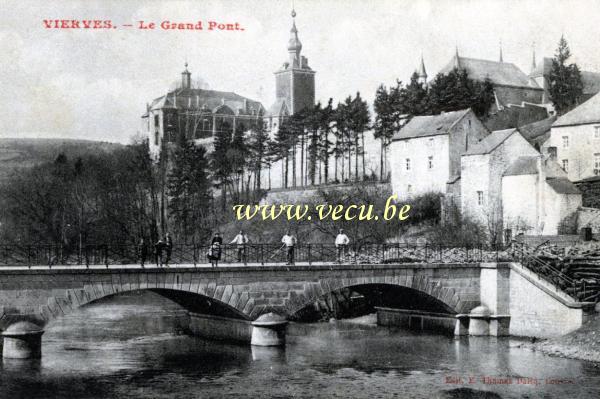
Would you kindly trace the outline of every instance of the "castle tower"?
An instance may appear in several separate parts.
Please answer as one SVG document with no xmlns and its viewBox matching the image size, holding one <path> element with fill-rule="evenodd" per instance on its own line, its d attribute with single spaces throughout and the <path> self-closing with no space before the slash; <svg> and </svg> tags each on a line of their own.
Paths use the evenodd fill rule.
<svg viewBox="0 0 600 399">
<path fill-rule="evenodd" d="M 182 73 L 182 84 L 181 88 L 184 89 L 190 89 L 191 87 L 191 73 L 187 70 L 188 64 L 189 63 L 185 62 L 185 69 Z"/>
<path fill-rule="evenodd" d="M 299 39 L 295 21 L 296 13 L 293 9 L 291 14 L 293 21 L 287 48 L 289 55 L 289 61 L 284 63 L 279 70 L 275 72 L 276 82 L 276 100 L 277 110 L 281 110 L 284 104 L 291 114 L 298 112 L 304 108 L 314 106 L 315 102 L 315 72 L 309 67 L 307 58 L 301 55 L 302 45 Z"/>
<path fill-rule="evenodd" d="M 427 75 L 424 63 L 423 55 L 421 53 L 421 61 L 420 66 L 417 71 L 418 77 L 418 82 L 424 85 L 427 83 Z"/>
</svg>

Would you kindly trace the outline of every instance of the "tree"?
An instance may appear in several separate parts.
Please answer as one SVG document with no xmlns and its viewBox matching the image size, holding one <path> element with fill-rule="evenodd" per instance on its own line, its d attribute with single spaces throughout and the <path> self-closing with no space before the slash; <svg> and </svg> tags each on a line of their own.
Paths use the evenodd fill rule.
<svg viewBox="0 0 600 399">
<path fill-rule="evenodd" d="M 261 119 L 259 119 L 251 126 L 250 137 L 248 144 L 249 156 L 249 161 L 248 163 L 251 170 L 255 176 L 255 190 L 261 190 L 261 174 L 263 167 L 269 165 L 267 153 L 270 146 L 270 141 L 269 136 L 266 130 L 265 122 Z"/>
<path fill-rule="evenodd" d="M 394 99 L 399 102 L 400 109 L 399 111 L 403 114 L 418 115 L 425 115 L 429 114 L 430 110 L 429 94 L 426 86 L 420 82 L 417 72 L 414 72 L 410 79 L 410 83 L 402 90 L 398 93 Z"/>
<path fill-rule="evenodd" d="M 330 98 L 326 107 L 321 110 L 319 121 L 319 128 L 320 132 L 318 144 L 319 150 L 319 158 L 323 165 L 323 180 L 326 185 L 329 179 L 329 165 L 330 149 L 332 144 L 329 139 L 330 134 L 331 134 L 335 111 L 332 105 L 334 99 Z M 321 173 L 319 173 L 319 182 L 321 182 Z"/>
<path fill-rule="evenodd" d="M 319 163 L 320 137 L 320 133 L 322 126 L 322 107 L 319 101 L 307 114 L 305 119 L 306 123 L 306 129 L 308 132 L 308 142 L 307 149 L 308 153 L 307 157 L 308 167 L 308 171 L 307 175 L 311 185 L 314 185 L 316 181 L 317 164 Z"/>
<path fill-rule="evenodd" d="M 482 82 L 470 79 L 466 70 L 455 68 L 447 74 L 438 74 L 432 83 L 429 90 L 429 107 L 432 113 L 436 114 L 470 108 L 480 117 L 485 115 L 494 101 L 493 86 L 489 78 Z"/>
<path fill-rule="evenodd" d="M 226 157 L 231 173 L 234 178 L 231 182 L 232 188 L 232 192 L 236 194 L 236 200 L 240 202 L 243 189 L 243 176 L 247 161 L 248 151 L 244 138 L 244 129 L 242 125 L 237 125 L 235 130 L 229 147 L 226 152 Z"/>
<path fill-rule="evenodd" d="M 383 180 L 386 174 L 385 169 L 387 149 L 391 142 L 393 136 L 400 123 L 401 110 L 399 106 L 400 102 L 398 97 L 402 88 L 402 83 L 398 80 L 395 88 L 393 87 L 388 90 L 382 83 L 376 91 L 374 103 L 375 117 L 374 126 L 374 137 L 380 140 L 381 145 L 380 158 L 380 178 Z"/>
<path fill-rule="evenodd" d="M 549 85 L 548 89 L 550 97 L 558 113 L 563 114 L 578 104 L 583 92 L 583 85 L 579 68 L 575 63 L 567 65 L 567 61 L 571 55 L 568 44 L 564 36 L 561 36 L 556 53 L 552 61 L 552 66 L 549 75 L 548 81 Z"/>
<path fill-rule="evenodd" d="M 365 174 L 364 145 L 364 131 L 368 129 L 370 124 L 370 117 L 367 102 L 362 99 L 359 92 L 357 92 L 356 96 L 351 103 L 351 111 L 349 117 L 349 127 L 353 134 L 355 151 L 355 179 L 359 181 L 358 172 L 358 160 L 360 154 L 362 157 L 362 177 L 364 180 Z"/>
<path fill-rule="evenodd" d="M 209 208 L 211 196 L 210 191 L 210 183 L 206 171 L 208 164 L 206 157 L 206 151 L 204 147 L 195 145 L 192 141 L 186 141 L 175 150 L 172 167 L 168 176 L 168 194 L 170 198 L 169 211 L 176 227 L 176 232 L 180 240 L 184 241 L 189 238 L 195 243 L 204 238 L 209 232 L 204 222 L 206 217 L 205 210 Z"/>
<path fill-rule="evenodd" d="M 269 153 L 274 161 L 285 160 L 282 170 L 282 182 L 284 187 L 287 188 L 288 186 L 289 152 L 293 143 L 292 134 L 290 127 L 289 120 L 285 119 L 279 123 L 279 127 L 274 136 L 274 138 L 270 143 Z"/>
<path fill-rule="evenodd" d="M 227 158 L 227 154 L 231 145 L 231 129 L 228 122 L 223 122 L 221 128 L 217 130 L 214 136 L 214 147 L 210 161 L 210 165 L 212 173 L 212 178 L 221 189 L 221 201 L 223 213 L 226 209 L 226 201 L 227 185 L 229 182 L 232 171 L 231 164 Z"/>
</svg>

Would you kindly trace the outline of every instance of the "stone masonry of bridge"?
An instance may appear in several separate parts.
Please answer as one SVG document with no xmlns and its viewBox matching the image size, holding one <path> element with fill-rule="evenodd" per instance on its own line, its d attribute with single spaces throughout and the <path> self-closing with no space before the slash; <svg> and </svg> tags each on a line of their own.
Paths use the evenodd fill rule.
<svg viewBox="0 0 600 399">
<path fill-rule="evenodd" d="M 180 303 L 185 307 L 204 298 L 224 307 L 230 316 L 246 320 L 254 320 L 262 314 L 272 312 L 288 317 L 322 296 L 338 289 L 359 285 L 374 284 L 385 284 L 411 288 L 426 293 L 440 301 L 455 313 L 466 313 L 480 303 L 480 264 L 387 264 L 383 265 L 340 265 L 230 267 L 215 268 L 199 267 L 176 267 L 156 269 L 104 269 L 0 270 L 0 329 L 4 330 L 9 325 L 20 320 L 28 320 L 42 325 L 79 307 L 111 295 L 136 290 L 152 290 Z M 192 300 L 183 298 L 190 293 Z"/>
<path fill-rule="evenodd" d="M 273 266 L 228 266 L 216 268 L 187 265 L 165 268 L 141 268 L 135 264 L 116 268 L 90 267 L 35 268 L 15 267 L 0 268 L 0 329 L 12 348 L 25 345 L 28 336 L 38 339 L 41 329 L 49 322 L 93 302 L 121 293 L 148 289 L 178 303 L 190 313 L 192 332 L 219 338 L 220 333 L 244 341 L 257 330 L 268 329 L 274 313 L 283 322 L 323 296 L 344 288 L 382 285 L 412 290 L 426 301 L 433 301 L 461 321 L 476 307 L 485 306 L 492 318 L 503 317 L 511 326 L 502 334 L 545 337 L 565 334 L 581 326 L 590 312 L 588 304 L 577 302 L 521 265 L 512 263 L 483 263 L 455 264 L 432 264 L 321 265 Z"/>
</svg>

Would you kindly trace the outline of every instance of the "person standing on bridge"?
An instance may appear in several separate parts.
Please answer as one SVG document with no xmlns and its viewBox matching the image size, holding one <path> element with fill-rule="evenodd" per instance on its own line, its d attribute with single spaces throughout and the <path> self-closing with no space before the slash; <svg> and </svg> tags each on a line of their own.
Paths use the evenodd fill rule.
<svg viewBox="0 0 600 399">
<path fill-rule="evenodd" d="M 163 251 L 165 247 L 165 243 L 162 239 L 158 239 L 160 240 L 154 245 L 155 249 L 156 263 L 157 267 L 162 267 L 162 261 Z"/>
<path fill-rule="evenodd" d="M 210 262 L 212 267 L 218 267 L 218 262 L 221 258 L 221 247 L 223 240 L 219 233 L 217 232 L 212 239 L 207 256 Z"/>
<path fill-rule="evenodd" d="M 292 265 L 295 263 L 294 258 L 295 245 L 297 244 L 297 240 L 296 237 L 291 234 L 289 230 L 287 230 L 285 234 L 282 238 L 282 242 L 286 249 L 287 259 L 287 265 Z"/>
<path fill-rule="evenodd" d="M 172 252 L 173 244 L 171 237 L 169 233 L 166 233 L 165 241 L 166 257 L 165 265 L 168 267 L 171 257 Z"/>
<path fill-rule="evenodd" d="M 339 232 L 335 240 L 335 245 L 337 252 L 337 262 L 341 264 L 345 256 L 348 245 L 350 241 L 347 235 L 345 234 L 343 229 L 339 229 Z"/>
<path fill-rule="evenodd" d="M 244 259 L 244 263 L 246 263 L 246 258 L 245 253 L 246 245 L 249 241 L 249 240 L 246 234 L 244 234 L 243 230 L 240 230 L 238 234 L 235 237 L 230 243 L 231 244 L 236 244 L 237 246 L 237 259 L 238 263 L 242 263 L 242 258 Z"/>
<path fill-rule="evenodd" d="M 142 236 L 138 244 L 138 254 L 140 261 L 141 267 L 144 268 L 145 261 L 147 256 L 147 248 L 144 240 Z"/>
</svg>

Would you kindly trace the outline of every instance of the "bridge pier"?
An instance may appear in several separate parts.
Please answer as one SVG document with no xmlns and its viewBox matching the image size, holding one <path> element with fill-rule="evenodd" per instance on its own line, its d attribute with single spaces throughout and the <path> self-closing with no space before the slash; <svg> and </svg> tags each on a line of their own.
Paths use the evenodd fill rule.
<svg viewBox="0 0 600 399">
<path fill-rule="evenodd" d="M 22 321 L 11 325 L 2 333 L 3 339 L 3 345 L 2 356 L 5 358 L 30 359 L 41 358 L 42 335 L 44 332 L 40 327 L 33 323 L 26 321 Z"/>
<path fill-rule="evenodd" d="M 288 321 L 283 317 L 274 313 L 268 313 L 262 315 L 252 322 L 252 328 L 251 345 L 260 346 L 285 346 L 285 338 L 286 328 Z"/>
</svg>

